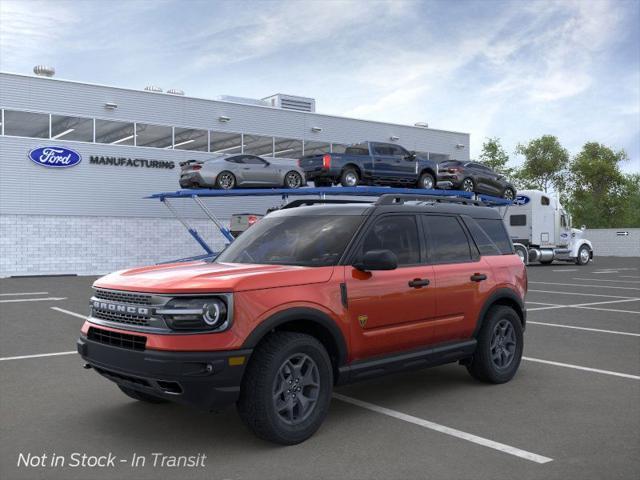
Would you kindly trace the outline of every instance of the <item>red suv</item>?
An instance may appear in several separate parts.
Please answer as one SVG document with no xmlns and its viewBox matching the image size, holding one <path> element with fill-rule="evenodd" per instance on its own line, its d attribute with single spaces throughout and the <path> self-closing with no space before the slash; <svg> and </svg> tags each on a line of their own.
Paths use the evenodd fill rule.
<svg viewBox="0 0 640 480">
<path fill-rule="evenodd" d="M 309 438 L 319 427 L 327 413 L 334 386 L 397 371 L 456 362 L 464 365 L 475 379 L 500 384 L 513 378 L 521 361 L 526 313 L 523 300 L 527 289 L 526 269 L 512 246 L 499 214 L 493 209 L 468 202 L 441 202 L 427 197 L 382 195 L 374 204 L 321 205 L 287 208 L 271 213 L 248 230 L 214 260 L 159 265 L 116 272 L 95 281 L 89 320 L 84 323 L 77 347 L 88 367 L 116 383 L 127 396 L 153 404 L 170 400 L 211 410 L 235 402 L 244 421 L 259 437 L 283 444 L 294 444 Z"/>
</svg>

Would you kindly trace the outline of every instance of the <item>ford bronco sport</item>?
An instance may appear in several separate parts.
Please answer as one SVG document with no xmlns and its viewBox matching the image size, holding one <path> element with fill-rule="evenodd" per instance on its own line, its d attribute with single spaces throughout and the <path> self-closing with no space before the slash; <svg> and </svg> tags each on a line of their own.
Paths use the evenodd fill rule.
<svg viewBox="0 0 640 480">
<path fill-rule="evenodd" d="M 526 267 L 515 253 L 499 214 L 492 208 L 436 200 L 428 197 L 383 195 L 374 204 L 334 204 L 286 208 L 269 214 L 236 240 L 214 260 L 157 265 L 111 273 L 95 282 L 89 317 L 83 326 L 76 346 L 87 366 L 113 382 L 128 396 L 144 402 L 157 403 L 170 400 L 211 410 L 236 402 L 241 418 L 260 438 L 283 444 L 294 444 L 309 438 L 319 427 L 327 413 L 334 386 L 397 371 L 459 361 L 475 379 L 497 384 L 511 380 L 521 361 L 526 313 L 523 300 L 527 289 Z"/>
</svg>

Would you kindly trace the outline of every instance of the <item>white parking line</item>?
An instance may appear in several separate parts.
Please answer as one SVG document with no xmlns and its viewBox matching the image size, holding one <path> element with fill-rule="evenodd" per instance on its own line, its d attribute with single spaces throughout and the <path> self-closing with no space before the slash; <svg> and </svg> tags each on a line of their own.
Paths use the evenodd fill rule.
<svg viewBox="0 0 640 480">
<path fill-rule="evenodd" d="M 51 309 L 65 314 L 84 319 L 86 320 L 88 317 L 84 315 L 70 311 L 57 307 L 50 307 Z"/>
<path fill-rule="evenodd" d="M 640 333 L 623 332 L 619 331 L 607 330 L 591 328 L 575 326 L 569 325 L 557 324 L 542 322 L 531 321 L 527 321 L 527 325 L 538 325 L 554 327 L 573 329 L 599 333 L 605 333 L 621 335 L 632 336 L 640 337 Z"/>
<path fill-rule="evenodd" d="M 585 309 L 602 311 L 613 312 L 621 313 L 634 314 L 640 314 L 640 311 L 623 310 L 619 309 L 611 309 L 594 307 L 582 306 L 577 306 L 573 308 Z"/>
<path fill-rule="evenodd" d="M 531 308 L 527 308 L 527 312 L 564 308 L 581 308 L 598 310 L 620 312 L 637 313 L 633 311 L 611 309 L 591 307 L 597 305 L 631 302 L 640 301 L 640 298 L 628 298 L 624 299 L 606 301 L 585 303 L 568 305 L 556 304 L 550 304 L 538 303 L 546 306 L 542 307 Z M 527 302 L 527 305 L 531 303 L 536 303 L 538 302 Z"/>
<path fill-rule="evenodd" d="M 442 433 L 499 451 L 540 464 L 551 462 L 554 459 L 533 453 L 501 443 L 497 442 L 446 426 L 393 410 L 340 394 L 334 392 L 333 397 L 339 400 L 371 411 L 385 415 L 410 423 Z"/>
<path fill-rule="evenodd" d="M 634 275 L 622 275 L 618 277 L 622 278 L 640 278 L 640 276 Z"/>
<path fill-rule="evenodd" d="M 26 355 L 22 356 L 4 357 L 0 358 L 0 361 L 19 360 L 24 359 L 39 358 L 44 357 L 59 356 L 75 354 L 78 353 L 75 351 L 68 351 L 64 352 L 48 353 L 42 354 Z"/>
<path fill-rule="evenodd" d="M 57 301 L 64 300 L 68 299 L 65 297 L 47 297 L 45 298 L 40 298 L 18 299 L 12 299 L 0 300 L 0 303 L 8 303 L 25 302 L 46 301 Z"/>
<path fill-rule="evenodd" d="M 603 282 L 624 283 L 640 283 L 640 281 L 634 280 L 613 280 L 603 279 L 599 279 L 596 281 Z M 585 280 L 589 281 L 594 279 L 586 278 L 574 277 L 571 279 L 576 280 Z"/>
<path fill-rule="evenodd" d="M 546 364 L 568 368 L 597 373 L 620 377 L 627 378 L 635 380 L 640 380 L 640 376 L 623 373 L 612 371 L 598 369 L 577 365 L 545 360 L 536 358 L 528 357 L 523 356 L 522 359 L 528 361 L 538 363 Z"/>
<path fill-rule="evenodd" d="M 579 271 L 579 269 L 554 269 L 553 272 L 568 272 Z"/>
<path fill-rule="evenodd" d="M 553 291 L 543 290 L 529 289 L 528 292 L 545 293 L 556 294 L 573 295 L 580 296 L 597 297 L 616 298 L 621 299 L 640 300 L 640 298 L 623 296 L 598 294 L 577 292 L 571 292 Z"/>
<path fill-rule="evenodd" d="M 529 281 L 530 284 L 556 285 L 563 286 L 570 286 L 590 288 L 608 288 L 613 289 L 634 290 L 640 290 L 640 287 L 625 287 L 605 285 L 580 284 L 565 283 L 543 282 L 533 281 Z"/>
<path fill-rule="evenodd" d="M 0 296 L 15 296 L 34 295 L 47 295 L 50 293 L 48 292 L 21 292 L 17 293 L 1 293 Z"/>
<path fill-rule="evenodd" d="M 559 305 L 554 303 L 550 303 L 536 302 L 528 301 L 527 300 L 526 305 L 532 304 L 550 306 L 557 306 Z"/>
</svg>

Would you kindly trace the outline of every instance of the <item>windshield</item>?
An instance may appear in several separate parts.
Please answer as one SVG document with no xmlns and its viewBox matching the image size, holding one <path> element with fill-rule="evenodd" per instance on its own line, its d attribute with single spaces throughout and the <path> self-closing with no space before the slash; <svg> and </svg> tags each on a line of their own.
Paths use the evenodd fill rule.
<svg viewBox="0 0 640 480">
<path fill-rule="evenodd" d="M 269 264 L 307 266 L 315 267 L 336 265 L 353 235 L 364 217 L 356 215 L 315 215 L 311 216 L 285 216 L 265 217 L 245 232 L 214 260 L 219 263 Z"/>
</svg>

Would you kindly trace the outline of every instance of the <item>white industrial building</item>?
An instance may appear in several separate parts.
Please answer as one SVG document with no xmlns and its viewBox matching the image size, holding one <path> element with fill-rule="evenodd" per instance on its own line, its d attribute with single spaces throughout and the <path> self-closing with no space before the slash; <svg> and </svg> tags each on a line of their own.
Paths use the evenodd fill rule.
<svg viewBox="0 0 640 480">
<path fill-rule="evenodd" d="M 162 91 L 154 87 L 135 90 L 56 79 L 41 75 L 34 76 L 0 73 L 1 136 L 0 143 L 0 276 L 64 274 L 100 274 L 120 268 L 200 254 L 200 248 L 159 202 L 144 199 L 148 194 L 178 190 L 179 162 L 190 159 L 207 159 L 214 153 L 246 153 L 295 159 L 305 154 L 343 150 L 346 145 L 366 140 L 398 143 L 408 149 L 426 153 L 433 159 L 469 159 L 469 134 L 432 129 L 423 124 L 408 126 L 346 118 L 316 113 L 314 99 L 279 94 L 260 100 L 226 97 L 215 100 L 190 97 L 177 90 Z M 277 197 L 210 200 L 208 206 L 223 220 L 238 211 L 261 213 L 281 200 Z M 48 168 L 29 160 L 30 151 L 45 147 L 61 147 L 73 150 L 81 159 L 70 168 Z M 182 210 L 214 245 L 222 245 L 212 225 L 201 217 L 201 212 L 187 204 Z M 51 74 L 46 68 L 36 72 Z"/>
</svg>

